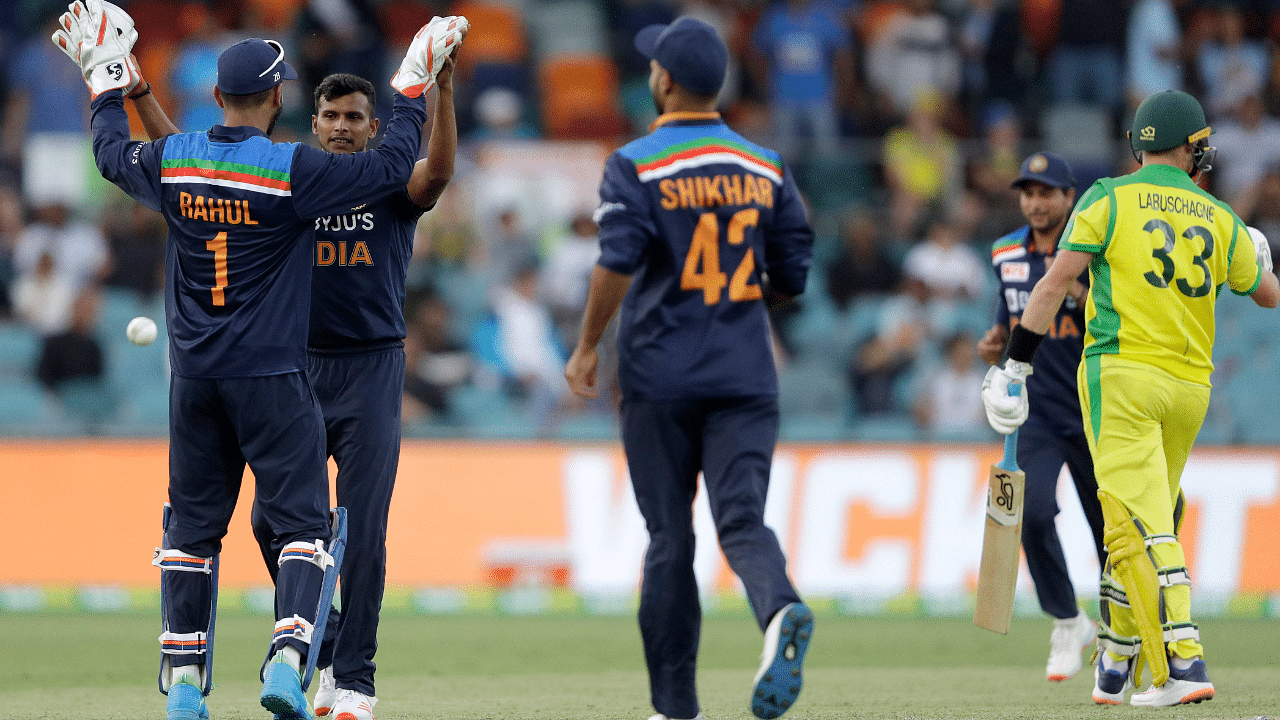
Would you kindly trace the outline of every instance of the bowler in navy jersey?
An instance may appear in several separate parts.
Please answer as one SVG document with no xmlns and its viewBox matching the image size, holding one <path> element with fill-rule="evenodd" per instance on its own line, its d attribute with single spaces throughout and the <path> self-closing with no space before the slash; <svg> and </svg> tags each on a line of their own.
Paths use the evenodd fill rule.
<svg viewBox="0 0 1280 720">
<path fill-rule="evenodd" d="M 1033 397 L 1027 422 L 1021 427 L 1016 458 L 1026 477 L 1022 545 L 1041 608 L 1055 620 L 1046 672 L 1047 679 L 1060 682 L 1074 676 L 1082 667 L 1081 650 L 1095 638 L 1095 626 L 1078 604 L 1054 520 L 1059 511 L 1056 496 L 1059 474 L 1065 462 L 1069 469 L 1092 533 L 1101 568 L 1106 564 L 1102 537 L 1103 519 L 1097 495 L 1097 483 L 1081 417 L 1076 377 L 1083 351 L 1084 303 L 1088 274 L 1084 272 L 1060 308 L 1038 355 L 1034 373 L 1027 378 L 1029 397 Z M 1052 153 L 1043 152 L 1027 157 L 1013 186 L 1019 193 L 1021 209 L 1029 224 L 993 242 L 992 260 L 1000 291 L 996 303 L 995 322 L 978 345 L 979 354 L 992 365 L 998 364 L 1011 329 L 1020 319 L 1033 287 L 1049 268 L 1075 198 L 1074 180 L 1067 162 Z"/>
<path fill-rule="evenodd" d="M 454 58 L 450 56 L 436 78 L 437 94 L 427 157 L 417 162 L 408 184 L 351 211 L 315 220 L 308 372 L 324 416 L 328 454 L 335 459 L 337 504 L 347 509 L 349 521 L 346 561 L 341 574 L 341 613 L 333 609 L 318 663 L 323 669 L 314 704 L 317 714 L 370 719 L 376 699 L 374 680 L 377 633 L 385 576 L 387 519 L 398 466 L 405 367 L 404 337 L 407 331 L 404 315 L 407 273 L 418 218 L 436 203 L 453 174 L 457 142 L 452 80 Z M 312 128 L 322 149 L 335 154 L 362 153 L 378 129 L 373 84 L 352 74 L 328 75 L 315 89 Z M 253 528 L 269 568 L 280 544 L 256 505 Z"/>
<path fill-rule="evenodd" d="M 686 16 L 667 26 L 648 26 L 635 37 L 636 48 L 651 60 L 650 88 L 660 114 L 650 134 L 622 147 L 608 158 L 600 188 L 601 204 L 596 213 L 602 255 L 593 271 L 582 331 L 564 375 L 578 395 L 596 396 L 597 346 L 609 320 L 621 306 L 618 343 L 623 441 L 634 492 L 650 536 L 641 589 L 639 620 L 656 720 L 701 718 L 695 684 L 701 613 L 693 564 L 692 506 L 702 472 L 718 534 L 727 561 L 742 582 L 765 641 L 764 656 L 751 692 L 751 710 L 760 718 L 776 718 L 794 703 L 800 691 L 802 666 L 814 620 L 788 578 L 782 549 L 763 517 L 778 426 L 777 384 L 764 296 L 802 294 L 811 258 L 813 235 L 793 179 L 777 153 L 753 144 L 728 128 L 714 109 L 727 64 L 727 49 L 713 27 Z"/>
<path fill-rule="evenodd" d="M 235 44 L 219 56 L 215 99 L 224 109 L 227 123 L 199 133 L 176 134 L 148 92 L 132 91 L 152 135 L 159 116 L 164 136 L 149 143 L 131 142 L 120 91 L 101 92 L 92 103 L 95 157 L 102 174 L 144 205 L 163 214 L 169 225 L 166 284 L 166 313 L 172 370 L 170 394 L 170 513 L 165 527 L 166 553 L 194 563 L 217 559 L 238 495 L 246 462 L 254 472 L 258 510 L 278 541 L 277 622 L 261 703 L 281 717 L 310 717 L 299 667 L 308 653 L 324 575 L 322 562 L 284 562 L 288 558 L 322 559 L 330 534 L 323 420 L 304 364 L 310 309 L 314 218 L 344 213 L 404 187 L 413 169 L 426 116 L 424 100 L 397 95 L 386 138 L 377 151 L 344 157 L 296 143 L 274 143 L 267 139 L 282 108 L 282 81 L 298 77 L 277 42 L 252 39 Z M 204 703 L 186 705 L 174 688 L 209 678 L 216 575 L 167 571 L 161 587 L 165 621 L 161 687 L 169 692 L 169 716 L 204 715 Z M 207 628 L 210 648 L 201 646 Z"/>
</svg>

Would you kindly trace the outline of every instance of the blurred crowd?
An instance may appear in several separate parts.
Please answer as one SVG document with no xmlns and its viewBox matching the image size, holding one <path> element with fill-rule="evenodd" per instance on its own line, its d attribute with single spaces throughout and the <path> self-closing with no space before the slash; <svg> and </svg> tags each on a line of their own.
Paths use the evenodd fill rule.
<svg viewBox="0 0 1280 720">
<path fill-rule="evenodd" d="M 467 0 L 118 0 L 138 23 L 137 60 L 169 115 L 183 129 L 205 129 L 222 119 L 211 95 L 219 52 L 244 36 L 279 38 L 302 77 L 289 89 L 275 140 L 309 141 L 312 88 L 330 72 L 353 72 L 376 81 L 381 117 L 389 115 L 389 78 L 414 32 L 431 15 L 462 14 L 472 22 L 455 77 L 462 144 L 458 175 L 443 199 L 420 223 L 410 274 L 406 434 L 517 437 L 614 437 L 612 397 L 588 405 L 571 399 L 562 375 L 563 359 L 575 339 L 596 254 L 593 190 L 605 152 L 646 132 L 655 115 L 647 86 L 648 66 L 630 41 L 643 26 L 693 14 L 717 26 L 732 50 L 729 77 L 719 101 L 726 120 L 745 136 L 783 152 L 809 205 L 818 240 L 808 293 L 773 314 L 786 434 L 796 438 L 989 439 L 978 392 L 984 370 L 973 345 L 992 321 L 991 241 L 1024 224 L 1011 183 L 1025 155 L 1051 149 L 1072 163 L 1080 194 L 1094 179 L 1134 169 L 1124 134 L 1136 103 L 1154 91 L 1178 87 L 1199 96 L 1209 114 L 1219 158 L 1206 186 L 1276 242 L 1280 233 L 1280 0 Z M 165 224 L 97 178 L 88 144 L 88 96 L 76 69 L 48 40 L 63 0 L 17 0 L 0 30 L 0 327 L 0 431 L 143 432 L 163 426 L 164 342 L 143 350 L 122 344 L 124 323 L 136 313 L 161 318 Z M 1220 309 L 1223 354 L 1215 384 L 1280 381 L 1271 370 L 1270 328 L 1227 298 Z M 1249 393 L 1227 391 L 1205 426 L 1221 442 L 1275 442 L 1250 413 Z M 519 157 L 534 178 L 522 186 L 506 170 Z"/>
</svg>

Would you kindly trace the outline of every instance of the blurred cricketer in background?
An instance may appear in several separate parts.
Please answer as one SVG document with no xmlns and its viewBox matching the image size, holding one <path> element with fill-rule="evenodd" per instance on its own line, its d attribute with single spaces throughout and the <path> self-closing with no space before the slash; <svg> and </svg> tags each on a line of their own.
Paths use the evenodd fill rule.
<svg viewBox="0 0 1280 720">
<path fill-rule="evenodd" d="M 405 372 L 404 338 L 407 332 L 404 317 L 407 272 L 417 221 L 440 197 L 452 176 L 458 142 L 451 79 L 457 52 L 469 26 L 465 18 L 432 19 L 459 36 L 434 79 L 438 89 L 427 158 L 418 161 L 407 186 L 349 212 L 316 219 L 307 372 L 324 415 L 327 454 L 335 459 L 337 503 L 348 511 L 347 560 L 341 572 L 341 612 L 331 607 L 317 663 L 322 673 L 313 705 L 317 716 L 333 715 L 336 720 L 372 720 L 376 699 L 374 681 L 378 622 L 385 582 L 386 528 L 401 446 L 400 416 Z M 375 87 L 367 80 L 347 73 L 327 76 L 315 89 L 312 129 L 322 149 L 335 154 L 363 153 L 378 129 Z M 276 580 L 281 541 L 273 531 L 263 497 L 257 497 L 252 514 L 253 529 L 271 576 Z M 157 103 L 149 100 L 137 109 L 152 140 L 177 131 Z"/>
<path fill-rule="evenodd" d="M 1059 475 L 1064 463 L 1068 466 L 1093 536 L 1100 566 L 1105 566 L 1102 513 L 1097 496 L 1097 484 L 1081 418 L 1075 375 L 1083 349 L 1084 305 L 1088 276 L 1082 273 L 1055 314 L 1051 332 L 1038 353 L 1037 372 L 1028 379 L 1028 390 L 1036 399 L 1019 434 L 1017 460 L 1026 477 L 1021 543 L 1042 610 L 1054 618 L 1046 676 L 1051 681 L 1064 681 L 1082 669 L 1081 650 L 1094 641 L 1096 627 L 1087 614 L 1080 612 L 1055 523 L 1059 509 L 1056 498 Z M 1012 185 L 1019 193 L 1020 207 L 1029 224 L 993 242 L 992 261 L 999 288 L 995 321 L 978 345 L 978 353 L 993 366 L 999 363 L 1012 326 L 1020 321 L 1030 291 L 1054 261 L 1058 242 L 1075 199 L 1075 181 L 1068 163 L 1053 153 L 1041 152 L 1027 157 Z"/>
<path fill-rule="evenodd" d="M 1066 229 L 1054 264 L 1033 289 L 1020 323 L 1011 329 L 1006 366 L 990 372 L 982 394 L 993 426 L 1007 434 L 1024 422 L 1036 393 L 1008 394 L 1009 381 L 1024 381 L 1032 371 L 1032 360 L 1067 292 L 1086 268 L 1090 274 L 1083 359 L 1078 368 L 1080 405 L 1098 481 L 1108 557 L 1101 584 L 1101 621 L 1093 701 L 1117 705 L 1141 678 L 1143 661 L 1150 665 L 1153 685 L 1129 698 L 1134 706 L 1166 706 L 1199 702 L 1215 696 L 1190 610 L 1190 579 L 1177 533 L 1183 512 L 1180 477 L 1209 405 L 1216 301 L 1224 285 L 1266 308 L 1280 303 L 1280 289 L 1265 240 L 1259 243 L 1228 206 L 1200 188 L 1192 178 L 1211 167 L 1214 151 L 1206 142 L 1211 131 L 1199 102 L 1187 93 L 1169 90 L 1149 96 L 1137 109 L 1128 138 L 1142 168 L 1124 177 L 1098 180 L 1081 199 Z"/>
<path fill-rule="evenodd" d="M 695 684 L 701 613 L 695 576 L 692 507 L 701 470 L 722 550 L 743 585 L 765 639 L 764 656 L 749 700 L 755 716 L 773 719 L 786 711 L 800 694 L 802 665 L 814 619 L 790 582 L 779 542 L 763 520 L 772 456 L 778 432 L 777 378 L 772 358 L 764 289 L 766 273 L 776 291 L 789 296 L 803 293 L 814 239 L 796 185 L 777 153 L 752 144 L 727 128 L 715 109 L 729 54 L 717 32 L 704 22 L 684 16 L 668 26 L 652 25 L 638 32 L 634 44 L 651 62 L 650 89 L 660 114 L 650 134 L 621 148 L 608 159 L 600 189 L 602 203 L 596 213 L 602 255 L 593 271 L 581 336 L 564 372 L 572 390 L 589 398 L 597 395 L 598 344 L 608 322 L 621 305 L 618 345 L 623 441 L 635 495 L 650 536 L 642 579 L 639 618 L 656 720 L 701 717 Z"/>
<path fill-rule="evenodd" d="M 168 135 L 150 143 L 130 142 L 121 89 L 132 98 L 155 103 L 129 51 L 137 37 L 128 14 L 99 0 L 73 3 L 52 40 L 80 65 L 93 97 L 94 152 L 101 173 L 145 206 L 162 212 L 169 226 L 166 308 L 172 370 L 170 394 L 170 512 L 165 512 L 164 543 L 154 562 L 162 569 L 162 661 L 160 683 L 170 720 L 207 719 L 205 696 L 210 690 L 218 556 L 238 495 L 246 461 L 253 471 L 264 517 L 280 545 L 276 590 L 276 627 L 263 678 L 262 705 L 282 719 L 312 717 L 304 691 L 319 650 L 311 633 L 325 622 L 341 556 L 331 557 L 323 416 L 305 370 L 315 218 L 343 213 L 402 189 L 411 177 L 427 112 L 421 95 L 440 65 L 429 61 L 436 40 L 461 39 L 440 27 L 434 36 L 425 26 L 411 45 L 393 84 L 399 92 L 384 143 L 374 152 L 337 156 L 302 144 L 274 144 L 267 138 L 282 109 L 282 82 L 297 77 L 278 42 L 252 39 L 239 42 L 220 54 L 214 95 L 227 120 L 207 132 Z"/>
</svg>

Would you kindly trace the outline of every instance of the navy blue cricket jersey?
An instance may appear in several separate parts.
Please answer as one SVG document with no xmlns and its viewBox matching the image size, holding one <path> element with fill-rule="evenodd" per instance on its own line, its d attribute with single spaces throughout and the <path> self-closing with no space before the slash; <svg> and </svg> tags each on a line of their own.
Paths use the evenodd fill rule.
<svg viewBox="0 0 1280 720">
<path fill-rule="evenodd" d="M 403 187 L 397 191 L 347 213 L 316 218 L 314 227 L 315 232 L 309 346 L 319 350 L 357 346 L 404 338 L 407 331 L 404 313 L 406 279 L 417 221 L 428 208 L 417 206 Z"/>
<path fill-rule="evenodd" d="M 1026 379 L 1030 408 L 1029 421 L 1042 423 L 1060 436 L 1084 434 L 1077 390 L 1077 371 L 1083 352 L 1084 308 L 1068 295 L 1054 317 L 1051 327 L 1035 356 L 1034 373 Z M 997 301 L 995 323 L 1010 328 L 1020 320 L 1033 287 L 1046 272 L 1046 255 L 1037 249 L 1027 225 L 993 242 L 992 260 L 1000 291 Z M 1083 284 L 1088 285 L 1087 271 L 1078 278 Z"/>
<path fill-rule="evenodd" d="M 778 154 L 749 142 L 728 128 L 716 113 L 671 113 L 657 119 L 652 133 L 626 145 L 608 158 L 600 188 L 601 205 L 597 213 L 602 267 L 634 278 L 621 308 L 619 338 L 619 381 L 625 397 L 643 399 L 768 395 L 778 393 L 766 308 L 762 298 L 761 275 L 766 272 L 774 289 L 792 296 L 803 293 L 812 253 L 813 235 L 795 183 Z"/>
<path fill-rule="evenodd" d="M 166 314 L 172 372 L 188 378 L 251 377 L 306 370 L 305 351 L 310 313 L 313 218 L 345 213 L 406 186 L 421 143 L 421 128 L 426 119 L 425 100 L 395 95 L 395 110 L 382 143 L 372 152 L 338 156 L 301 143 L 273 143 L 258 128 L 214 126 L 209 132 L 171 135 L 149 143 L 129 141 L 128 122 L 119 90 L 100 94 L 91 104 L 95 158 L 102 175 L 149 208 L 160 211 L 168 223 Z"/>
</svg>

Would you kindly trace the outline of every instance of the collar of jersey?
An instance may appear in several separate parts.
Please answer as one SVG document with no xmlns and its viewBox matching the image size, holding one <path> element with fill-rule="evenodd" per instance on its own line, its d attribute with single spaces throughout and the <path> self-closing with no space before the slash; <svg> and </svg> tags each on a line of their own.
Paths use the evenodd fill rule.
<svg viewBox="0 0 1280 720">
<path fill-rule="evenodd" d="M 1166 173 L 1173 177 L 1184 179 L 1189 183 L 1195 184 L 1186 171 L 1174 166 L 1160 163 L 1144 165 L 1138 171 L 1142 172 L 1154 174 Z"/>
<path fill-rule="evenodd" d="M 662 114 L 650 126 L 651 132 L 661 126 L 672 125 L 718 124 L 723 122 L 718 112 L 699 112 L 680 111 Z"/>
<path fill-rule="evenodd" d="M 211 141 L 229 143 L 239 142 L 255 136 L 267 137 L 266 133 L 260 129 L 252 126 L 239 126 L 229 127 L 221 125 L 215 125 L 207 132 Z"/>
</svg>

